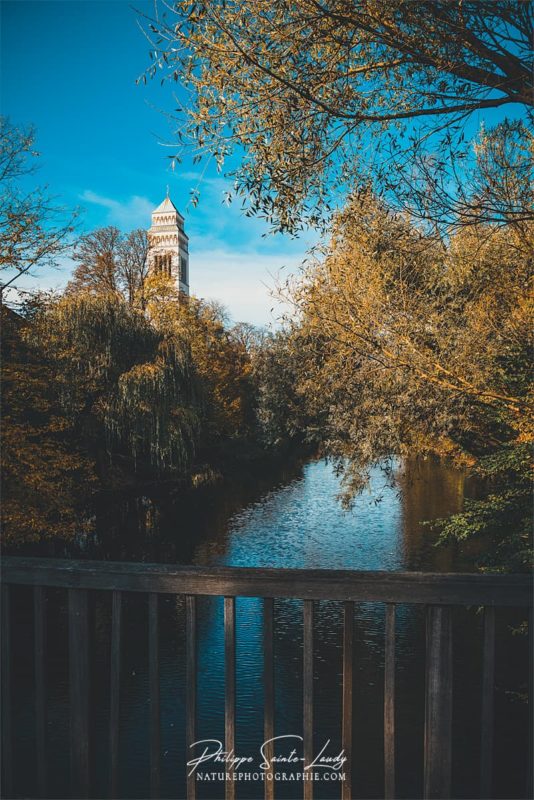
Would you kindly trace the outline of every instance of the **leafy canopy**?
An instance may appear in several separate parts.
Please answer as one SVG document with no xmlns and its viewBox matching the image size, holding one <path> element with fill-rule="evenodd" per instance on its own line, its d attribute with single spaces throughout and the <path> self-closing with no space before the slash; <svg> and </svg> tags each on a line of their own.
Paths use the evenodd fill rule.
<svg viewBox="0 0 534 800">
<path fill-rule="evenodd" d="M 244 198 L 251 213 L 263 215 L 279 229 L 295 230 L 306 220 L 314 225 L 329 215 L 330 205 L 340 191 L 345 197 L 358 182 L 377 179 L 391 192 L 399 167 L 407 168 L 413 153 L 440 152 L 462 141 L 462 124 L 473 112 L 512 105 L 529 109 L 533 106 L 531 46 L 532 4 L 516 0 L 423 0 L 295 0 L 179 0 L 170 6 L 160 3 L 156 19 L 146 23 L 153 43 L 151 75 L 162 74 L 184 85 L 184 101 L 179 110 L 177 137 L 184 146 L 193 147 L 198 159 L 209 152 L 221 166 L 232 153 L 239 163 L 234 173 L 236 192 Z"/>
</svg>

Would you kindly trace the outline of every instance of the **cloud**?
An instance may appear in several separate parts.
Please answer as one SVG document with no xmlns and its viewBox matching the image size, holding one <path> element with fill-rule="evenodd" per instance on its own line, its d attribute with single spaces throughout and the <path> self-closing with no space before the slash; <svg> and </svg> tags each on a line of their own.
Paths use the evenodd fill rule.
<svg viewBox="0 0 534 800">
<path fill-rule="evenodd" d="M 301 256 L 278 254 L 274 255 L 258 253 L 241 252 L 237 249 L 220 247 L 212 249 L 190 250 L 190 278 L 192 295 L 208 300 L 216 300 L 226 306 L 233 321 L 246 321 L 258 325 L 268 325 L 276 322 L 285 309 L 283 305 L 273 294 L 277 284 L 287 275 L 296 271 L 302 260 Z"/>
<path fill-rule="evenodd" d="M 155 207 L 154 203 L 146 197 L 135 195 L 131 196 L 126 202 L 120 202 L 114 199 L 103 196 L 96 193 L 91 190 L 87 189 L 80 196 L 83 201 L 99 206 L 107 210 L 107 224 L 112 224 L 125 229 L 137 228 L 138 227 L 147 228 L 150 222 L 151 214 Z"/>
<path fill-rule="evenodd" d="M 74 265 L 72 259 L 67 256 L 63 256 L 58 259 L 56 268 L 48 267 L 42 270 L 37 268 L 18 277 L 15 283 L 7 291 L 7 298 L 8 302 L 16 303 L 22 300 L 25 292 L 42 291 L 50 291 L 61 292 L 65 287 L 71 275 Z"/>
<path fill-rule="evenodd" d="M 186 215 L 185 226 L 190 238 L 190 272 L 191 292 L 197 296 L 222 302 L 227 307 L 233 321 L 245 321 L 260 325 L 274 323 L 287 310 L 273 294 L 276 284 L 297 270 L 318 237 L 308 230 L 298 239 L 282 235 L 268 235 L 268 224 L 257 217 L 247 217 L 242 213 L 239 202 L 226 206 L 221 202 L 229 183 L 219 177 L 202 181 L 200 203 Z"/>
<path fill-rule="evenodd" d="M 291 273 L 297 271 L 302 258 L 293 254 L 275 254 L 252 253 L 228 247 L 220 247 L 190 250 L 190 271 L 191 293 L 200 298 L 221 302 L 227 308 L 233 322 L 244 321 L 257 325 L 275 325 L 285 309 L 283 304 L 273 295 L 276 285 Z M 21 292 L 39 289 L 62 291 L 69 279 L 75 264 L 69 257 L 60 259 L 57 269 L 35 270 L 34 274 L 21 276 L 7 298 L 12 302 L 18 302 L 22 297 Z"/>
</svg>

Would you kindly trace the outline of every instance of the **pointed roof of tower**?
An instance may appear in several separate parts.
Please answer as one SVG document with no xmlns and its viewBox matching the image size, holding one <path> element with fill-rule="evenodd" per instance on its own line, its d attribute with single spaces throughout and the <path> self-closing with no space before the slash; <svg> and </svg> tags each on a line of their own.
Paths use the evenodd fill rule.
<svg viewBox="0 0 534 800">
<path fill-rule="evenodd" d="M 174 212 L 179 213 L 178 211 L 170 199 L 168 195 L 163 202 L 155 209 L 153 213 L 168 212 Z"/>
<path fill-rule="evenodd" d="M 175 234 L 178 227 L 181 238 L 189 239 L 184 230 L 184 218 L 177 209 L 169 197 L 169 191 L 167 186 L 167 196 L 163 201 L 152 213 L 152 219 L 149 233 L 154 234 L 164 234 L 168 233 Z M 170 218 L 165 216 L 170 214 Z"/>
</svg>

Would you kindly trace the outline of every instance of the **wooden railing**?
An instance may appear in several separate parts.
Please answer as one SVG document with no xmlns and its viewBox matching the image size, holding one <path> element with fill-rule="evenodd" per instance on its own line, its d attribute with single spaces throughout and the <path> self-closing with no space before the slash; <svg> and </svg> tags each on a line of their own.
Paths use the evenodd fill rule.
<svg viewBox="0 0 534 800">
<path fill-rule="evenodd" d="M 452 606 L 484 606 L 480 797 L 491 798 L 493 750 L 494 693 L 495 606 L 532 607 L 532 583 L 528 576 L 232 568 L 202 568 L 165 565 L 20 558 L 2 559 L 2 686 L 4 797 L 12 797 L 12 734 L 10 624 L 10 585 L 34 586 L 35 732 L 39 797 L 47 797 L 44 587 L 62 587 L 68 590 L 71 797 L 90 797 L 88 589 L 112 592 L 109 755 L 110 759 L 110 797 L 118 797 L 119 692 L 120 683 L 122 592 L 148 593 L 150 726 L 150 797 L 160 797 L 160 725 L 158 635 L 158 594 L 186 595 L 186 746 L 196 741 L 197 621 L 197 596 L 224 596 L 225 676 L 225 751 L 235 748 L 236 664 L 235 597 L 263 597 L 264 741 L 274 738 L 274 709 L 273 598 L 303 599 L 303 743 L 305 764 L 313 762 L 313 664 L 314 600 L 332 600 L 344 602 L 343 631 L 342 746 L 346 754 L 352 751 L 353 634 L 354 602 L 377 602 L 386 603 L 384 694 L 384 738 L 385 798 L 395 798 L 395 632 L 396 604 L 405 603 L 426 605 L 426 668 L 424 758 L 424 798 L 451 798 Z M 354 795 L 349 757 L 341 790 L 342 800 L 352 800 Z M 187 800 L 196 800 L 195 775 L 187 777 Z M 235 781 L 225 781 L 226 800 L 235 800 Z M 274 800 L 274 781 L 264 781 L 265 800 Z M 304 800 L 313 800 L 313 781 L 303 781 Z M 265 751 L 269 763 L 274 754 L 272 742 Z"/>
</svg>

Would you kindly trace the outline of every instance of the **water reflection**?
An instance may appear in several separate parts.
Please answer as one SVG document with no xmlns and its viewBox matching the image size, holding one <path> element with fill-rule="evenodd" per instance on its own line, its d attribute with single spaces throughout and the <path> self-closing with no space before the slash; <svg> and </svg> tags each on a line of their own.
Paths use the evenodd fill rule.
<svg viewBox="0 0 534 800">
<path fill-rule="evenodd" d="M 185 500 L 167 494 L 106 505 L 101 511 L 98 536 L 85 547 L 85 556 L 198 564 L 400 570 L 452 570 L 465 567 L 452 549 L 435 549 L 433 535 L 419 525 L 422 520 L 460 509 L 464 487 L 462 475 L 430 462 L 400 473 L 396 487 L 388 485 L 381 470 L 373 471 L 370 492 L 360 496 L 349 512 L 338 503 L 339 479 L 325 461 L 294 465 L 282 474 L 257 477 Z M 356 797 L 383 797 L 382 721 L 384 605 L 367 603 L 355 607 L 355 666 L 353 775 Z M 126 597 L 121 700 L 121 790 L 124 798 L 148 797 L 149 788 L 148 740 L 147 609 L 144 596 Z M 399 797 L 421 797 L 424 670 L 424 622 L 421 610 L 408 604 L 397 608 L 397 736 Z M 162 784 L 165 796 L 182 799 L 185 774 L 184 598 L 162 597 L 160 631 L 162 730 Z M 477 795 L 480 679 L 480 620 L 475 610 L 458 610 L 455 615 L 454 796 L 471 798 Z M 263 722 L 261 599 L 240 597 L 237 602 L 237 753 L 258 758 Z M 506 643 L 499 660 L 497 763 L 505 766 L 497 776 L 501 797 L 522 796 L 525 753 L 525 707 L 506 693 L 526 679 L 517 665 L 525 663 L 523 642 L 505 629 L 508 620 L 502 619 L 499 634 Z M 329 752 L 340 752 L 342 605 L 334 602 L 316 603 L 314 656 L 316 749 L 330 739 Z M 302 602 L 278 598 L 275 603 L 276 736 L 302 734 Z M 198 607 L 198 736 L 224 740 L 224 649 L 221 598 L 201 598 Z M 50 677 L 50 754 L 54 797 L 68 797 L 68 741 L 65 597 L 59 592 L 49 597 L 50 619 L 60 620 L 52 626 Z M 95 795 L 107 795 L 107 759 L 108 667 L 110 636 L 109 597 L 99 596 L 95 612 Z M 20 672 L 17 695 L 19 746 L 19 795 L 32 796 L 32 774 L 23 768 L 33 748 L 31 670 Z M 18 612 L 25 635 L 18 637 L 18 663 L 31 664 L 31 603 L 20 594 Z M 253 800 L 262 797 L 262 784 L 238 784 L 238 798 Z M 302 796 L 301 785 L 280 783 L 276 797 L 287 800 Z M 221 783 L 199 785 L 199 798 L 223 798 Z M 324 782 L 317 786 L 317 798 L 340 797 L 339 784 Z"/>
<path fill-rule="evenodd" d="M 338 500 L 341 489 L 340 479 L 330 465 L 320 460 L 295 464 L 273 474 L 254 474 L 199 493 L 188 499 L 163 492 L 144 497 L 104 498 L 98 519 L 97 535 L 84 545 L 84 556 L 122 560 L 147 560 L 176 563 L 363 569 L 456 569 L 454 554 L 450 549 L 434 549 L 435 537 L 419 523 L 460 509 L 463 496 L 463 476 L 456 471 L 431 461 L 410 465 L 410 469 L 398 469 L 394 486 L 379 467 L 372 470 L 369 489 L 359 496 L 350 510 L 345 510 Z"/>
</svg>

